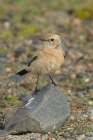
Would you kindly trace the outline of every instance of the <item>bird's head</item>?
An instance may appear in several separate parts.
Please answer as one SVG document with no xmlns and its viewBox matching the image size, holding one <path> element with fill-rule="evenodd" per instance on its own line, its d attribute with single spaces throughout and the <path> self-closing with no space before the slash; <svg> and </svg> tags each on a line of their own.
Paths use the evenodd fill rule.
<svg viewBox="0 0 93 140">
<path fill-rule="evenodd" d="M 42 38 L 41 36 L 40 40 L 43 41 L 44 46 L 46 47 L 50 46 L 49 47 L 55 48 L 57 46 L 61 45 L 61 40 L 59 35 L 51 33 L 49 33 L 45 34 Z"/>
</svg>

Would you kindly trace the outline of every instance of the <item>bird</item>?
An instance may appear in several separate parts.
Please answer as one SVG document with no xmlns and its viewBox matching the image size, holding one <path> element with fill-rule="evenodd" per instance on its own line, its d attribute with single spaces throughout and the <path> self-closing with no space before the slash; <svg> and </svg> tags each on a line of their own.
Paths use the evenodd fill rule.
<svg viewBox="0 0 93 140">
<path fill-rule="evenodd" d="M 38 49 L 32 57 L 30 62 L 28 64 L 26 68 L 16 73 L 17 75 L 22 76 L 28 73 L 30 73 L 34 75 L 37 75 L 36 87 L 34 93 L 32 94 L 38 94 L 38 90 L 39 91 L 37 87 L 38 83 L 39 76 L 48 75 L 51 80 L 52 84 L 54 84 L 54 86 L 57 86 L 53 80 L 50 74 L 51 74 L 58 70 L 64 62 L 65 57 L 65 53 L 62 48 L 61 43 L 61 39 L 59 35 L 52 33 L 47 33 L 45 34 L 38 40 L 42 41 L 42 46 L 39 50 Z"/>
</svg>

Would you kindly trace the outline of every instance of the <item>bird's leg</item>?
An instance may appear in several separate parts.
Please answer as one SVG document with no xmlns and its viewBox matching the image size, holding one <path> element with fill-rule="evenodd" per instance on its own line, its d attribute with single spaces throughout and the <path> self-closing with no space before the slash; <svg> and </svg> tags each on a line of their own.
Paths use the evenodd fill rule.
<svg viewBox="0 0 93 140">
<path fill-rule="evenodd" d="M 37 87 L 38 83 L 39 76 L 38 74 L 37 78 L 35 91 L 34 91 L 33 95 L 36 94 L 38 94 L 39 90 Z"/>
<path fill-rule="evenodd" d="M 52 82 L 53 85 L 54 83 L 54 86 L 57 86 L 55 82 L 53 80 L 51 76 L 49 75 L 50 78 Z"/>
</svg>

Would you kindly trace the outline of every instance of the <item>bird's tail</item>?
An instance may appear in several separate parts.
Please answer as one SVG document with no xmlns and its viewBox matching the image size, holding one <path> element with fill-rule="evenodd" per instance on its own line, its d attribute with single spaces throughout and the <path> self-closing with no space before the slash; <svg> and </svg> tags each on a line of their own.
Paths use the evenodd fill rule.
<svg viewBox="0 0 93 140">
<path fill-rule="evenodd" d="M 22 70 L 15 74 L 22 76 L 30 72 L 25 69 Z"/>
</svg>

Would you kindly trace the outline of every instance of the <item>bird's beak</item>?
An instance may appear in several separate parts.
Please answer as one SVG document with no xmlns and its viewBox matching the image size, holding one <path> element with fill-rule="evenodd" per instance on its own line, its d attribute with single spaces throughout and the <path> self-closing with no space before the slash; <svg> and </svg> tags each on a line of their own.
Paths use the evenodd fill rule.
<svg viewBox="0 0 93 140">
<path fill-rule="evenodd" d="M 41 38 L 37 40 L 44 41 L 46 40 L 42 38 Z"/>
</svg>

